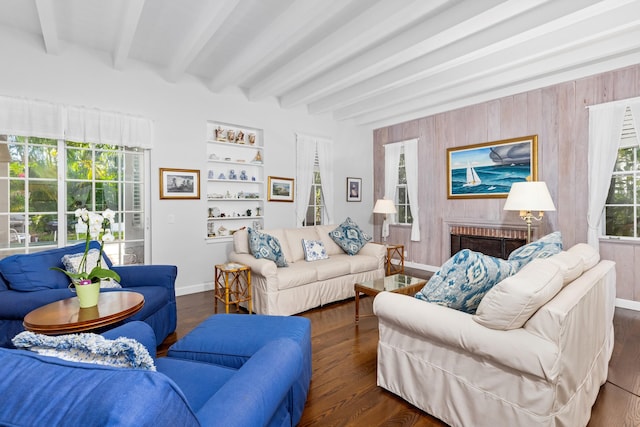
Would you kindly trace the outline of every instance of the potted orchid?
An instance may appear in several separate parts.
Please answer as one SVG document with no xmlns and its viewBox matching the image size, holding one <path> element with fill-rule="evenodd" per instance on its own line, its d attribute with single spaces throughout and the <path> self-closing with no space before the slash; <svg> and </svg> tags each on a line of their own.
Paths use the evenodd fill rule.
<svg viewBox="0 0 640 427">
<path fill-rule="evenodd" d="M 120 278 L 116 272 L 107 268 L 102 268 L 101 264 L 104 251 L 104 242 L 110 242 L 114 240 L 114 236 L 111 232 L 111 224 L 114 220 L 115 214 L 112 210 L 107 209 L 101 214 L 90 212 L 85 208 L 75 210 L 75 216 L 78 221 L 86 225 L 86 241 L 84 253 L 76 272 L 70 272 L 57 267 L 52 267 L 52 269 L 60 271 L 70 277 L 75 285 L 88 285 L 94 283 L 99 283 L 102 279 L 106 279 L 110 278 L 119 282 Z M 90 247 L 90 242 L 92 239 L 100 241 L 100 250 L 96 266 L 87 272 L 87 258 Z"/>
</svg>

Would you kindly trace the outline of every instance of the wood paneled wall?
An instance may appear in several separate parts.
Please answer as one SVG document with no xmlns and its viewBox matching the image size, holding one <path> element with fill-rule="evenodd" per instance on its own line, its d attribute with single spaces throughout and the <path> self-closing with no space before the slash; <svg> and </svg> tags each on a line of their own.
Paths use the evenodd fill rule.
<svg viewBox="0 0 640 427">
<path fill-rule="evenodd" d="M 445 221 L 470 219 L 474 224 L 480 220 L 492 224 L 517 224 L 521 221 L 515 212 L 503 211 L 504 199 L 447 199 L 446 148 L 538 134 L 538 180 L 546 181 L 557 208 L 557 212 L 548 212 L 537 230 L 539 236 L 558 229 L 562 232 L 565 248 L 587 240 L 588 170 L 588 106 L 628 98 L 640 96 L 640 64 L 629 67 L 487 102 L 374 130 L 374 200 L 384 196 L 384 144 L 418 137 L 419 141 L 419 166 L 421 242 L 410 242 L 410 228 L 403 226 L 391 226 L 389 242 L 404 244 L 408 253 L 406 261 L 435 266 L 440 265 L 449 257 Z M 640 301 L 640 284 L 636 284 L 640 274 L 640 245 L 617 242 L 602 242 L 601 257 L 617 261 L 618 298 Z M 374 218 L 376 236 L 380 232 L 381 218 Z"/>
</svg>

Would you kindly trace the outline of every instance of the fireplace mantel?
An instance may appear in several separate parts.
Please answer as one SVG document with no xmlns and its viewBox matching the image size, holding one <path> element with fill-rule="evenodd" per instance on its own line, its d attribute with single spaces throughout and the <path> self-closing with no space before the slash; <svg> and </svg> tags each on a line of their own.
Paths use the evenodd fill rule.
<svg viewBox="0 0 640 427">
<path fill-rule="evenodd" d="M 459 219 L 449 219 L 444 221 L 443 240 L 443 247 L 450 249 L 446 252 L 452 255 L 456 252 L 465 248 L 481 252 L 496 257 L 506 258 L 510 252 L 526 243 L 527 235 L 527 228 L 525 223 L 508 223 L 497 221 L 475 219 L 461 218 Z M 532 227 L 532 235 L 537 236 L 537 227 Z"/>
</svg>

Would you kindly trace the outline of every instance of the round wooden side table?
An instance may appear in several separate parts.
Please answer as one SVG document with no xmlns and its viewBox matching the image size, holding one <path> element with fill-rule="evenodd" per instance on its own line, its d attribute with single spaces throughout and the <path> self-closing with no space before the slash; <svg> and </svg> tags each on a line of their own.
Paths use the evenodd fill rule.
<svg viewBox="0 0 640 427">
<path fill-rule="evenodd" d="M 86 308 L 80 308 L 77 297 L 56 301 L 29 312 L 25 317 L 23 323 L 26 330 L 47 335 L 55 335 L 88 331 L 96 329 L 119 322 L 131 316 L 141 310 L 144 305 L 144 297 L 141 293 L 126 291 L 115 291 L 111 292 L 101 292 L 97 306 Z"/>
</svg>

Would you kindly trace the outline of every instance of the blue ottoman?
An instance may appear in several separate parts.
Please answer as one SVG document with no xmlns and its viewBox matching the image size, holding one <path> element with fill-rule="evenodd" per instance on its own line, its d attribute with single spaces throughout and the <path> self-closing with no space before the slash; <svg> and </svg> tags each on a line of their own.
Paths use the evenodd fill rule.
<svg viewBox="0 0 640 427">
<path fill-rule="evenodd" d="M 303 368 L 301 376 L 291 389 L 292 406 L 291 416 L 293 421 L 293 425 L 297 425 L 303 412 L 309 388 L 312 373 L 311 358 L 311 330 L 310 321 L 306 318 L 294 316 L 282 316 L 227 314 L 219 314 L 209 317 L 184 337 L 171 346 L 168 352 L 168 356 L 201 361 L 238 369 L 255 353 L 267 343 L 279 338 L 288 338 L 299 344 L 303 355 Z"/>
</svg>

